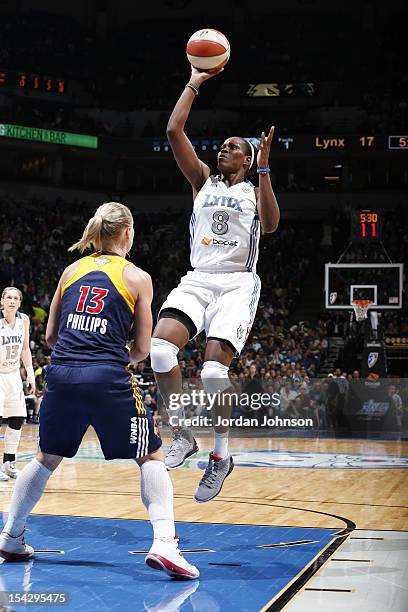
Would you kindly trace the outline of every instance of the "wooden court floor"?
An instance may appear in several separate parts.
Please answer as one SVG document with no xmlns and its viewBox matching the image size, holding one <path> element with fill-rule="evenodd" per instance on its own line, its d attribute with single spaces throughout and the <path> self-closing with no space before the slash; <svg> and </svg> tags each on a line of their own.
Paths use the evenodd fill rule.
<svg viewBox="0 0 408 612">
<path fill-rule="evenodd" d="M 175 519 L 181 521 L 283 526 L 345 528 L 345 521 L 352 521 L 358 529 L 408 531 L 408 469 L 345 469 L 337 468 L 320 469 L 297 467 L 236 467 L 225 483 L 220 496 L 207 504 L 197 504 L 192 496 L 203 471 L 193 466 L 171 472 L 175 497 Z M 33 513 L 74 516 L 147 519 L 147 515 L 139 497 L 139 468 L 131 462 L 105 462 L 101 457 L 97 440 L 93 430 L 88 430 L 77 459 L 64 461 L 50 480 L 43 497 Z M 231 438 L 230 449 L 242 449 L 295 453 L 329 453 L 341 456 L 350 454 L 394 457 L 408 457 L 408 442 L 292 438 L 288 439 L 250 438 Z M 37 426 L 28 425 L 23 428 L 19 468 L 34 455 L 36 447 Z M 2 510 L 7 512 L 13 481 L 0 485 L 2 496 Z M 211 448 L 211 437 L 198 437 L 200 450 L 205 451 Z M 165 435 L 164 444 L 170 439 Z"/>
</svg>

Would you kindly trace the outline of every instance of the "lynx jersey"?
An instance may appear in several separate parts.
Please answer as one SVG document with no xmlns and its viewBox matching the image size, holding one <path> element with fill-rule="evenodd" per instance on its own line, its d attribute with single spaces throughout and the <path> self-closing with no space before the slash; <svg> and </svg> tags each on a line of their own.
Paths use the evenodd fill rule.
<svg viewBox="0 0 408 612">
<path fill-rule="evenodd" d="M 11 328 L 4 316 L 3 311 L 0 311 L 0 373 L 7 373 L 19 370 L 25 334 L 24 322 L 21 314 L 17 312 L 14 326 Z"/>
<path fill-rule="evenodd" d="M 58 337 L 52 356 L 52 363 L 61 364 L 89 364 L 113 362 L 128 365 L 129 359 L 126 344 L 134 319 L 135 300 L 128 290 L 123 280 L 123 270 L 130 263 L 125 259 L 116 255 L 96 253 L 81 259 L 75 273 L 62 287 L 61 310 Z"/>
<path fill-rule="evenodd" d="M 260 230 L 260 224 L 256 206 L 256 198 L 254 186 L 248 181 L 244 181 L 230 187 L 226 186 L 219 176 L 210 176 L 196 196 L 190 223 L 191 266 L 195 269 L 205 272 L 232 272 L 255 271 L 258 257 Z"/>
</svg>

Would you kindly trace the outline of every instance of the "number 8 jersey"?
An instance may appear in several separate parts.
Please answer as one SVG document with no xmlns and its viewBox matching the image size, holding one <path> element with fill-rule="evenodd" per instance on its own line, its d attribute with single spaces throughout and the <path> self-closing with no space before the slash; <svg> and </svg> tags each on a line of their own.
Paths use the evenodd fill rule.
<svg viewBox="0 0 408 612">
<path fill-rule="evenodd" d="M 205 272 L 232 272 L 255 271 L 258 257 L 260 232 L 260 224 L 256 206 L 256 198 L 254 186 L 248 181 L 241 182 L 230 187 L 226 186 L 219 176 L 210 176 L 196 196 L 190 223 L 190 239 L 191 255 L 190 260 L 193 268 Z"/>
<path fill-rule="evenodd" d="M 57 343 L 52 354 L 52 364 L 90 364 L 112 362 L 127 365 L 129 361 L 126 345 L 134 319 L 135 300 L 128 290 L 123 280 L 123 270 L 130 263 L 124 258 L 116 255 L 96 253 L 81 259 L 73 276 L 62 286 L 61 309 Z"/>
</svg>

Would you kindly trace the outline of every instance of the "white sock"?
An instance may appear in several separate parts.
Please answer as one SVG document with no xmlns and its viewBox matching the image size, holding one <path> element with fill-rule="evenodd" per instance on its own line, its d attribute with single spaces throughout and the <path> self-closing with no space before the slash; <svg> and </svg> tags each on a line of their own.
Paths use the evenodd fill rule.
<svg viewBox="0 0 408 612">
<path fill-rule="evenodd" d="M 228 453 L 228 432 L 219 433 L 215 432 L 214 449 L 215 454 L 219 455 L 223 459 L 227 457 Z"/>
<path fill-rule="evenodd" d="M 156 460 L 149 460 L 141 465 L 141 495 L 142 501 L 148 511 L 150 522 L 152 523 L 154 534 L 154 539 L 163 538 L 174 539 L 175 533 L 173 502 L 173 487 L 171 479 L 163 462 Z"/>
<path fill-rule="evenodd" d="M 5 525 L 4 530 L 13 537 L 17 537 L 23 532 L 27 518 L 30 513 L 41 497 L 43 493 L 48 480 L 53 473 L 35 458 L 30 463 L 26 465 L 19 475 L 15 483 L 11 501 L 8 519 Z"/>
<path fill-rule="evenodd" d="M 10 454 L 15 455 L 18 447 L 21 436 L 21 429 L 19 430 L 13 429 L 7 426 L 4 437 L 4 454 Z"/>
</svg>

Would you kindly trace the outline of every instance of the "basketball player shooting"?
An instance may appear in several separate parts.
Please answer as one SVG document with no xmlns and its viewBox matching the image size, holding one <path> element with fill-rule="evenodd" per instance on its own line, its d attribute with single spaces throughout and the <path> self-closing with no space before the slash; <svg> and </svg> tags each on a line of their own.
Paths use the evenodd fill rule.
<svg viewBox="0 0 408 612">
<path fill-rule="evenodd" d="M 259 148 L 243 137 L 228 137 L 221 147 L 217 157 L 218 175 L 212 175 L 209 167 L 199 159 L 184 130 L 194 100 L 202 84 L 215 75 L 192 67 L 191 77 L 175 106 L 167 125 L 167 136 L 178 166 L 192 187 L 194 205 L 190 223 L 192 271 L 188 272 L 171 292 L 162 306 L 152 340 L 151 361 L 159 389 L 174 423 L 175 412 L 169 409 L 169 397 L 182 391 L 181 371 L 177 359 L 178 351 L 204 329 L 207 341 L 201 377 L 205 393 L 224 393 L 231 388 L 228 373 L 233 357 L 242 351 L 254 320 L 260 293 L 260 280 L 256 272 L 260 231 L 270 233 L 277 229 L 280 213 L 270 180 L 269 157 L 274 128 L 266 135 L 263 131 Z M 233 470 L 233 460 L 228 451 L 228 426 L 215 426 L 214 450 L 210 453 L 208 465 L 194 496 L 197 502 L 207 502 L 218 495 L 225 479 Z M 197 452 L 198 447 L 192 434 L 183 424 L 183 412 L 180 407 L 177 411 L 177 427 L 173 427 L 173 440 L 165 461 L 167 468 L 179 468 L 188 457 Z M 220 402 L 212 416 L 230 417 L 232 407 L 226 402 Z M 254 187 L 247 177 L 257 169 L 259 176 L 259 188 Z"/>
</svg>

